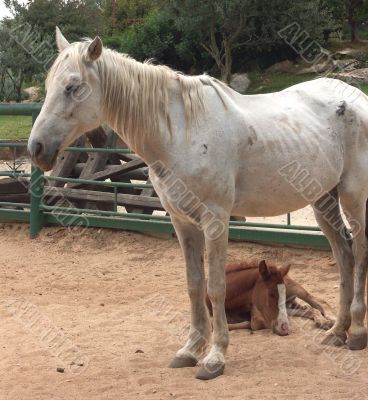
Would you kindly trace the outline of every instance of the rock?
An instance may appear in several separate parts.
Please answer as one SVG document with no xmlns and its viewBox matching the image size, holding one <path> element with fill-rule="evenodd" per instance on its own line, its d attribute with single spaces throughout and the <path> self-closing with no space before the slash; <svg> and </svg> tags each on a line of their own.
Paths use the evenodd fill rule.
<svg viewBox="0 0 368 400">
<path fill-rule="evenodd" d="M 340 79 L 348 83 L 354 83 L 359 84 L 364 83 L 368 83 L 368 68 L 364 68 L 362 69 L 358 69 L 348 72 L 338 73 L 334 75 L 335 78 Z"/>
<path fill-rule="evenodd" d="M 23 90 L 28 95 L 28 99 L 24 102 L 38 102 L 43 99 L 40 93 L 40 88 L 38 87 L 30 87 Z"/>
<path fill-rule="evenodd" d="M 298 75 L 313 73 L 320 74 L 328 72 L 334 73 L 332 72 L 336 73 L 340 71 L 341 73 L 353 71 L 356 67 L 358 63 L 358 60 L 354 59 L 335 60 L 331 59 L 324 63 L 315 64 L 308 67 L 304 68 L 298 72 Z"/>
<path fill-rule="evenodd" d="M 65 369 L 60 367 L 59 367 L 55 370 L 60 373 L 64 373 L 65 371 Z"/>
<path fill-rule="evenodd" d="M 280 62 L 273 65 L 266 70 L 266 72 L 279 72 L 288 73 L 293 71 L 295 67 L 292 61 L 288 60 L 286 60 L 281 62 Z"/>
<path fill-rule="evenodd" d="M 334 64 L 331 62 L 327 62 L 319 64 L 314 64 L 309 67 L 303 68 L 302 70 L 298 71 L 298 75 L 314 73 L 319 74 L 324 73 L 328 71 L 333 71 L 334 69 Z"/>
<path fill-rule="evenodd" d="M 246 91 L 250 85 L 250 80 L 247 74 L 245 73 L 239 74 L 241 73 L 235 73 L 237 74 L 233 74 L 230 83 L 230 87 L 237 91 L 238 92 L 242 93 L 246 92 Z"/>
<path fill-rule="evenodd" d="M 358 64 L 358 60 L 354 59 L 345 59 L 343 60 L 334 60 L 334 65 L 336 69 L 341 71 L 342 72 L 348 72 L 352 71 L 356 69 L 356 65 Z"/>
<path fill-rule="evenodd" d="M 352 58 L 362 54 L 363 53 L 362 49 L 357 49 L 347 48 L 342 50 L 341 50 L 334 53 L 333 57 L 336 59 L 343 59 Z"/>
</svg>

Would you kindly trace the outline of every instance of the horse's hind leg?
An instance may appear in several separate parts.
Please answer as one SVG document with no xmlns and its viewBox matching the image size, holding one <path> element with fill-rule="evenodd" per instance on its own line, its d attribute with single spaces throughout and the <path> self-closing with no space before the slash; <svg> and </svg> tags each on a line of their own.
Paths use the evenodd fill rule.
<svg viewBox="0 0 368 400">
<path fill-rule="evenodd" d="M 179 350 L 170 365 L 171 368 L 175 368 L 192 367 L 196 365 L 208 342 L 210 335 L 210 323 L 207 308 L 205 304 L 205 282 L 204 263 L 203 259 L 204 253 L 204 235 L 198 228 L 190 224 L 185 224 L 172 217 L 172 221 L 176 231 L 185 259 L 187 274 L 188 291 L 191 304 L 191 324 L 188 339 L 184 347 Z"/>
<path fill-rule="evenodd" d="M 366 212 L 367 194 L 364 189 L 364 181 L 358 179 L 348 182 L 348 189 L 342 182 L 339 192 L 342 207 L 351 227 L 353 239 L 353 250 L 355 266 L 354 295 L 351 307 L 351 325 L 349 330 L 348 345 L 350 349 L 355 350 L 364 349 L 367 345 L 367 331 L 364 325 L 364 320 L 366 312 L 365 295 L 365 290 L 368 261 L 368 243 L 366 233 Z"/>
<path fill-rule="evenodd" d="M 315 203 L 313 207 L 316 219 L 323 232 L 329 241 L 340 272 L 340 294 L 339 309 L 336 321 L 334 325 L 327 333 L 323 343 L 326 344 L 343 345 L 346 340 L 346 333 L 350 325 L 350 307 L 353 295 L 353 277 L 354 259 L 351 247 L 351 241 L 346 235 L 346 228 L 341 216 L 338 198 L 337 190 L 335 189 L 324 196 Z"/>
</svg>

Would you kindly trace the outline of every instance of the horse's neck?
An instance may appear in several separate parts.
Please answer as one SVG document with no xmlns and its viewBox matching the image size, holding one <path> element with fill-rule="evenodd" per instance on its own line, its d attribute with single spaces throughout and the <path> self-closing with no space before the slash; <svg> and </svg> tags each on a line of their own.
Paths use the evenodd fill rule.
<svg viewBox="0 0 368 400">
<path fill-rule="evenodd" d="M 129 148 L 137 154 L 147 165 L 151 165 L 159 161 L 165 164 L 165 165 L 170 164 L 169 159 L 171 156 L 171 148 L 174 147 L 173 141 L 174 142 L 163 115 L 161 114 L 156 117 L 160 119 L 160 131 L 154 135 L 146 135 L 144 141 L 138 144 L 130 140 L 130 135 L 124 135 L 124 132 L 119 131 L 119 127 L 114 127 L 114 128 L 123 141 L 127 144 Z M 181 104 L 182 103 L 180 91 L 180 85 L 173 79 L 170 85 L 168 93 L 169 101 L 169 109 L 174 110 L 172 114 L 175 113 L 175 120 L 181 122 L 185 127 L 185 117 L 184 110 Z M 182 129 L 174 129 L 172 134 L 177 136 L 175 141 L 178 141 L 178 135 L 183 134 L 184 130 Z M 107 125 L 108 125 L 113 127 L 113 121 L 110 121 L 105 117 Z"/>
</svg>

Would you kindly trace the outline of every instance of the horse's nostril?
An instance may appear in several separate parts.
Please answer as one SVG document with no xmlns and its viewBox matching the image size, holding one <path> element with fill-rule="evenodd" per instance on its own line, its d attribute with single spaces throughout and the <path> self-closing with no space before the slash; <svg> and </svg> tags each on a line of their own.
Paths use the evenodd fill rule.
<svg viewBox="0 0 368 400">
<path fill-rule="evenodd" d="M 41 153 L 42 155 L 43 147 L 42 143 L 38 142 L 35 145 L 34 153 L 35 157 L 38 157 Z"/>
</svg>

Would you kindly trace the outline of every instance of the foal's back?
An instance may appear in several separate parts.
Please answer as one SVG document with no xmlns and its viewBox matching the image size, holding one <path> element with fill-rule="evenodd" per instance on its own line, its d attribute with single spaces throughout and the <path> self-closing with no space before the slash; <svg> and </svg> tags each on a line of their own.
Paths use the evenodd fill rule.
<svg viewBox="0 0 368 400">
<path fill-rule="evenodd" d="M 252 306 L 253 290 L 257 281 L 260 277 L 259 268 L 259 263 L 254 260 L 248 262 L 242 261 L 244 262 L 233 263 L 226 266 L 226 288 L 225 309 L 227 314 L 228 322 L 231 323 L 243 321 L 245 317 L 249 318 Z M 207 305 L 212 315 L 212 308 L 210 300 L 207 295 L 206 300 Z"/>
</svg>

